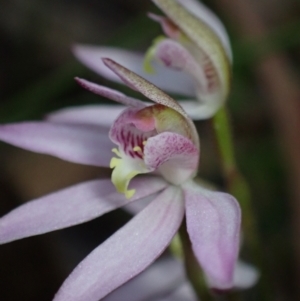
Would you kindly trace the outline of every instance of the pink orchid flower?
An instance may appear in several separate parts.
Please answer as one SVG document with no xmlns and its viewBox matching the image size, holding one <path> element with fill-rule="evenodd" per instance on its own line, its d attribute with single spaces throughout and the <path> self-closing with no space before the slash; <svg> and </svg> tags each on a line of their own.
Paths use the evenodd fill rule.
<svg viewBox="0 0 300 301">
<path fill-rule="evenodd" d="M 156 39 L 153 46 L 149 50 L 144 61 L 144 54 L 108 47 L 100 47 L 88 45 L 76 45 L 73 50 L 76 57 L 85 65 L 102 76 L 114 81 L 120 82 L 120 78 L 105 67 L 99 58 L 108 56 L 145 78 L 167 92 L 179 94 L 185 97 L 185 101 L 180 101 L 181 105 L 192 119 L 204 119 L 212 117 L 226 101 L 230 89 L 232 56 L 231 48 L 228 36 L 223 25 L 216 15 L 203 4 L 197 0 L 152 0 L 166 15 L 166 17 L 149 14 L 152 19 L 160 23 L 166 36 Z M 109 110 L 118 110 L 118 107 L 110 107 Z"/>
<path fill-rule="evenodd" d="M 130 87 L 138 91 L 154 102 L 154 105 L 149 105 L 118 92 L 78 78 L 77 82 L 88 90 L 128 106 L 115 121 L 108 134 L 106 110 L 98 115 L 98 119 L 76 118 L 56 121 L 30 122 L 5 125 L 0 126 L 0 140 L 31 151 L 48 154 L 77 163 L 113 168 L 112 180 L 97 180 L 85 182 L 48 195 L 23 205 L 1 218 L 0 223 L 0 242 L 4 243 L 29 236 L 45 233 L 88 221 L 129 203 L 149 197 L 153 200 L 129 222 L 84 259 L 65 281 L 55 297 L 54 301 L 97 301 L 144 270 L 166 249 L 182 222 L 185 213 L 187 228 L 195 255 L 201 266 L 211 287 L 221 289 L 228 289 L 234 286 L 234 270 L 238 254 L 241 214 L 237 201 L 229 194 L 208 190 L 200 186 L 193 180 L 197 172 L 199 157 L 199 142 L 197 133 L 193 123 L 178 103 L 155 86 L 131 71 L 109 59 L 103 59 L 104 64 L 112 70 Z M 153 174 L 137 177 L 136 174 Z"/>
</svg>

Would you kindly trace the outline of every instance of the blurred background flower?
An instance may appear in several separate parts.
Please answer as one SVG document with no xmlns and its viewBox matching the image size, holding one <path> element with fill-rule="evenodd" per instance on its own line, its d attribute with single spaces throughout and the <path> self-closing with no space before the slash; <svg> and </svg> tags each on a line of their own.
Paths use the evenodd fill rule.
<svg viewBox="0 0 300 301">
<path fill-rule="evenodd" d="M 263 244 L 262 255 L 268 271 L 267 279 L 272 289 L 270 300 L 295 300 L 299 299 L 300 267 L 300 141 L 299 135 L 300 123 L 299 47 L 300 43 L 300 2 L 295 0 L 205 0 L 206 4 L 214 10 L 227 27 L 232 43 L 234 56 L 233 87 L 228 103 L 234 127 L 238 164 L 251 186 L 254 207 Z M 73 43 L 84 43 L 113 46 L 144 51 L 161 31 L 160 26 L 146 17 L 148 11 L 159 13 L 151 1 L 129 0 L 75 0 L 71 1 L 21 0 L 2 0 L 0 12 L 0 123 L 42 118 L 44 114 L 56 109 L 82 104 L 107 103 L 98 97 L 81 90 L 73 81 L 73 76 L 83 76 L 107 86 L 107 81 L 86 69 L 73 58 L 70 48 Z M 68 274 L 89 252 L 130 218 L 124 211 L 117 211 L 92 222 L 61 231 L 0 246 L 1 267 L 0 272 L 1 284 L 0 289 L 1 301 L 33 301 L 50 300 Z M 24 202 L 60 188 L 86 180 L 107 175 L 111 171 L 68 163 L 52 157 L 31 153 L 0 143 L 0 211 L 2 215 Z M 202 157 L 200 175 L 223 187 L 214 139 L 209 121 L 196 122 L 201 136 Z M 243 293 L 250 300 L 255 300 L 257 287 Z M 116 88 L 134 96 L 130 90 L 116 84 Z M 242 250 L 243 258 L 251 260 L 247 250 Z"/>
</svg>

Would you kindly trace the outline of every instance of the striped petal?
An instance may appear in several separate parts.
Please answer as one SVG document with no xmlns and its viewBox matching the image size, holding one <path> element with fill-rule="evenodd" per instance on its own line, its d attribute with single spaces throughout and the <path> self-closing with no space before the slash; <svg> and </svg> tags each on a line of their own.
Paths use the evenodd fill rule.
<svg viewBox="0 0 300 301">
<path fill-rule="evenodd" d="M 111 237 L 98 247 L 80 263 L 66 280 L 55 297 L 53 301 L 97 301 L 141 272 L 155 260 L 160 255 L 170 242 L 172 238 L 175 234 L 183 219 L 184 209 L 182 195 L 179 189 L 175 187 L 169 187 L 157 197 L 154 201 Z"/>
<path fill-rule="evenodd" d="M 197 148 L 199 148 L 199 140 L 196 128 L 191 119 L 187 115 L 180 105 L 172 98 L 154 85 L 143 78 L 114 61 L 104 57 L 103 61 L 107 67 L 108 67 L 118 75 L 124 82 L 127 85 L 133 89 L 138 91 L 154 102 L 162 105 L 172 109 L 176 111 L 186 118 L 191 136 L 193 141 Z"/>
<path fill-rule="evenodd" d="M 143 178 L 133 179 L 132 184 L 136 190 L 135 195 L 129 201 L 122 195 L 116 192 L 115 188 L 110 180 L 96 180 L 83 183 L 58 191 L 27 203 L 15 209 L 0 219 L 0 243 L 5 243 L 22 238 L 45 233 L 79 224 L 88 221 L 129 203 L 133 201 L 141 199 L 153 194 L 165 188 L 167 184 L 163 179 L 149 176 Z"/>
</svg>

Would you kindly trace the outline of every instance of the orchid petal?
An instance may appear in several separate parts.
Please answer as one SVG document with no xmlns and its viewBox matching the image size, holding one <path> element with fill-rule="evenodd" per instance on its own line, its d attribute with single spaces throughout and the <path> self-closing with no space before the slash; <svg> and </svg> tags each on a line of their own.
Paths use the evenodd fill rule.
<svg viewBox="0 0 300 301">
<path fill-rule="evenodd" d="M 185 279 L 184 269 L 182 263 L 179 262 L 170 257 L 162 258 L 158 260 L 139 275 L 122 286 L 107 296 L 103 301 L 118 301 L 123 300 L 134 301 L 149 300 L 154 301 L 159 299 L 160 301 L 162 295 L 163 297 L 170 292 L 174 291 L 177 287 L 183 283 Z"/>
<path fill-rule="evenodd" d="M 195 294 L 195 293 L 192 288 L 190 283 L 188 282 L 184 282 L 186 283 L 181 284 L 175 291 L 166 297 L 162 298 L 160 298 L 156 301 L 194 301 L 198 300 L 198 299 Z"/>
<path fill-rule="evenodd" d="M 64 189 L 32 201 L 25 204 L 15 209 L 0 219 L 0 243 L 5 243 L 22 238 L 41 234 L 68 227 L 88 221 L 133 201 L 144 198 L 157 192 L 166 187 L 167 183 L 161 178 L 148 176 L 143 178 L 134 179 L 131 184 L 136 190 L 135 195 L 128 202 L 123 195 L 116 192 L 115 188 L 109 180 L 96 180 L 83 183 Z"/>
<path fill-rule="evenodd" d="M 103 59 L 104 64 L 117 74 L 127 85 L 133 89 L 138 91 L 144 95 L 151 100 L 159 104 L 161 104 L 174 110 L 178 112 L 186 118 L 188 124 L 192 139 L 196 146 L 199 148 L 199 140 L 198 136 L 197 131 L 192 121 L 178 103 L 172 98 L 154 85 L 143 78 L 112 60 L 107 58 Z"/>
<path fill-rule="evenodd" d="M 238 255 L 239 247 L 239 239 L 241 216 L 240 208 L 236 200 L 228 194 L 210 191 L 199 186 L 195 183 L 190 182 L 184 186 L 184 190 L 186 202 L 186 208 L 187 228 L 196 257 L 205 273 L 208 281 L 211 287 L 219 289 L 229 289 L 234 285 L 233 280 L 233 273 Z"/>
<path fill-rule="evenodd" d="M 204 70 L 198 63 L 188 50 L 184 46 L 177 42 L 171 39 L 164 39 L 156 43 L 155 52 L 155 56 L 161 61 L 168 67 L 176 69 L 190 73 L 197 82 L 201 90 L 208 90 L 208 81 Z"/>
<path fill-rule="evenodd" d="M 240 261 L 238 261 L 235 268 L 234 273 L 234 287 L 238 289 L 246 289 L 250 288 L 256 284 L 259 278 L 259 271 L 253 266 L 244 262 Z"/>
<path fill-rule="evenodd" d="M 154 169 L 148 169 L 143 162 L 143 144 L 148 138 L 156 133 L 154 130 L 146 132 L 141 131 L 133 125 L 134 116 L 141 110 L 132 107 L 125 110 L 116 120 L 110 130 L 109 136 L 112 141 L 118 145 L 118 149 L 114 147 L 113 151 L 116 155 L 111 159 L 110 166 L 113 170 L 111 179 L 118 192 L 124 193 L 127 198 L 129 198 L 135 193 L 134 189 L 128 190 L 129 181 L 138 174 L 151 172 Z"/>
<path fill-rule="evenodd" d="M 197 300 L 194 292 L 187 280 L 185 274 L 184 267 L 181 261 L 176 260 L 170 257 L 163 257 L 157 261 L 139 275 L 104 298 L 103 301 L 117 301 L 122 300 L 139 301 L 143 300 L 160 301 L 193 301 Z M 254 285 L 258 278 L 258 271 L 253 267 L 238 260 L 234 273 L 234 288 L 247 289 Z M 132 204 L 141 203 L 139 202 L 133 202 Z"/>
<path fill-rule="evenodd" d="M 152 0 L 179 28 L 207 57 L 218 74 L 220 82 L 222 94 L 221 102 L 224 102 L 228 95 L 230 87 L 231 75 L 231 71 L 229 59 L 223 47 L 223 45 L 214 31 L 204 22 L 195 15 L 190 12 L 182 5 L 175 0 Z M 195 50 L 193 54 L 197 54 Z"/>
<path fill-rule="evenodd" d="M 140 200 L 137 202 L 131 202 L 124 206 L 122 209 L 126 211 L 132 215 L 135 215 L 141 211 L 148 205 L 149 205 L 151 201 L 152 201 L 154 196 L 152 195 L 149 197 L 147 197 L 142 200 Z"/>
<path fill-rule="evenodd" d="M 198 99 L 189 105 L 194 108 L 186 111 L 189 116 L 198 119 L 208 118 L 214 115 L 219 108 L 223 103 L 224 99 L 222 90 L 220 87 L 220 83 L 218 73 L 216 69 L 208 58 L 207 55 L 200 50 L 197 50 L 197 60 L 187 49 L 187 48 L 178 42 L 171 39 L 163 39 L 155 43 L 153 47 L 153 55 L 160 61 L 168 67 L 181 70 L 188 73 L 193 77 L 195 85 L 195 94 Z M 191 112 L 192 116 L 188 113 Z"/>
<path fill-rule="evenodd" d="M 143 67 L 144 59 L 144 54 L 124 50 L 110 47 L 100 47 L 88 45 L 76 45 L 73 49 L 73 51 L 78 60 L 92 70 L 110 80 L 123 83 L 117 75 L 105 66 L 101 59 L 103 57 L 109 57 L 125 66 L 129 69 L 140 75 L 164 90 L 169 92 L 189 96 L 194 96 L 193 82 L 189 75 L 182 73 L 166 68 L 156 61 L 153 64 L 156 71 L 155 74 L 146 73 Z"/>
<path fill-rule="evenodd" d="M 78 78 L 74 78 L 79 85 L 93 93 L 107 98 L 120 103 L 126 106 L 140 107 L 145 105 L 142 101 L 129 97 L 122 93 L 118 91 L 97 84 L 77 77 Z"/>
<path fill-rule="evenodd" d="M 184 116 L 186 116 L 186 114 L 173 98 L 172 98 L 157 87 L 140 76 L 132 71 L 128 69 L 116 62 L 108 58 L 103 58 L 104 64 L 119 76 L 123 81 L 127 85 L 131 88 L 138 91 L 154 102 L 161 104 L 174 110 L 178 112 Z"/>
<path fill-rule="evenodd" d="M 179 3 L 184 7 L 191 13 L 204 22 L 216 33 L 221 41 L 229 59 L 232 63 L 232 52 L 230 43 L 228 35 L 224 26 L 220 20 L 215 14 L 215 13 L 200 1 L 196 0 L 175 0 Z"/>
<path fill-rule="evenodd" d="M 172 238 L 175 234 L 183 219 L 184 209 L 182 195 L 179 189 L 171 185 L 159 195 L 153 202 L 137 215 L 133 219 L 97 248 L 80 263 L 66 280 L 54 299 L 54 301 L 97 301 L 141 272 L 155 260 L 160 255 L 170 242 Z"/>
<path fill-rule="evenodd" d="M 124 109 L 124 106 L 118 105 L 86 105 L 88 106 L 75 107 L 62 109 L 49 114 L 46 116 L 46 120 L 50 122 L 58 123 L 75 124 L 80 124 L 100 126 L 109 127 L 113 124 L 114 120 L 121 114 Z"/>
<path fill-rule="evenodd" d="M 112 142 L 108 139 L 108 131 L 107 129 L 89 125 L 77 125 L 59 124 L 47 122 L 25 122 L 21 123 L 11 124 L 0 126 L 0 140 L 18 147 L 35 152 L 52 155 L 61 159 L 77 163 L 98 166 L 108 167 L 112 155 L 111 150 L 113 146 Z"/>
<path fill-rule="evenodd" d="M 199 159 L 199 152 L 195 145 L 187 138 L 176 133 L 164 132 L 148 139 L 144 149 L 144 161 L 147 167 L 155 169 L 159 168 L 159 170 L 168 181 L 176 185 L 185 181 L 196 173 Z"/>
<path fill-rule="evenodd" d="M 163 16 L 157 15 L 153 13 L 148 13 L 148 17 L 156 22 L 160 23 L 161 26 L 165 35 L 171 38 L 176 40 L 180 37 L 181 33 L 180 29 L 168 18 Z"/>
</svg>

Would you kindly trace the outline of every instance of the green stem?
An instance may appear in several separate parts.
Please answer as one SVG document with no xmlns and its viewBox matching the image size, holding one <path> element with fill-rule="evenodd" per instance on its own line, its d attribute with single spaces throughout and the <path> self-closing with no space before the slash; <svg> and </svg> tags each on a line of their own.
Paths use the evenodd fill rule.
<svg viewBox="0 0 300 301">
<path fill-rule="evenodd" d="M 214 299 L 210 292 L 210 290 L 206 285 L 203 273 L 199 265 L 197 260 L 194 255 L 186 228 L 186 224 L 184 220 L 181 226 L 179 233 L 183 254 L 186 272 L 188 278 L 199 300 L 204 301 L 213 301 Z"/>
<path fill-rule="evenodd" d="M 245 231 L 249 234 L 252 239 L 254 239 L 253 232 L 256 232 L 254 225 L 255 221 L 252 211 L 251 202 L 250 190 L 247 183 L 244 178 L 239 171 L 236 163 L 234 151 L 232 134 L 231 127 L 228 114 L 226 109 L 222 107 L 216 114 L 213 119 L 213 125 L 218 145 L 223 173 L 228 191 L 235 196 L 238 200 L 241 206 L 243 213 L 243 227 Z"/>
<path fill-rule="evenodd" d="M 213 126 L 219 150 L 222 168 L 228 192 L 235 196 L 239 202 L 241 206 L 243 218 L 242 225 L 245 236 L 245 244 L 248 246 L 257 266 L 258 266 L 263 270 L 260 285 L 260 291 L 264 298 L 264 300 L 268 300 L 267 296 L 271 296 L 267 293 L 269 292 L 264 266 L 264 262 L 262 256 L 262 250 L 257 228 L 257 226 L 253 212 L 249 187 L 246 181 L 238 169 L 235 159 L 232 132 L 229 117 L 226 108 L 221 108 L 213 118 Z"/>
</svg>

